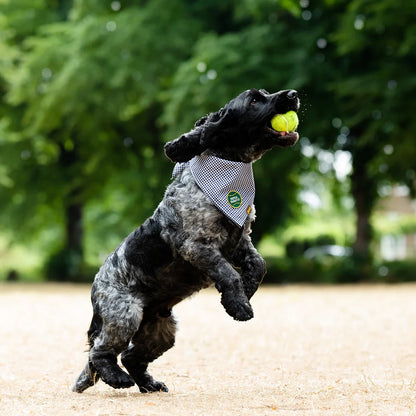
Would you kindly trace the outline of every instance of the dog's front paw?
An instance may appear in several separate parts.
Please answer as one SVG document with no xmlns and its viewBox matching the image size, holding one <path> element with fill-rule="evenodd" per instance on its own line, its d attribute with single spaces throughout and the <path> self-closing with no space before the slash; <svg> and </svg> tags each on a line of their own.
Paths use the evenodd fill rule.
<svg viewBox="0 0 416 416">
<path fill-rule="evenodd" d="M 233 293 L 226 293 L 226 292 L 222 294 L 221 302 L 225 309 L 228 314 L 236 320 L 241 321 L 247 321 L 253 318 L 254 314 L 251 306 L 246 296 L 237 296 Z"/>
<path fill-rule="evenodd" d="M 244 291 L 248 299 L 250 300 L 257 290 L 260 284 L 255 281 L 254 282 L 247 279 L 248 280 L 243 280 L 244 286 Z"/>
</svg>

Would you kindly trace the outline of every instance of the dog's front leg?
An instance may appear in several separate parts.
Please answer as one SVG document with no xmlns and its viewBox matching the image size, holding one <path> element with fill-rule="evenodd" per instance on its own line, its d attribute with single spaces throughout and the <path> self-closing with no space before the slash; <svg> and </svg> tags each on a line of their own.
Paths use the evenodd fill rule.
<svg viewBox="0 0 416 416">
<path fill-rule="evenodd" d="M 236 266 L 241 268 L 242 273 L 241 275 L 245 294 L 249 300 L 257 290 L 266 273 L 266 264 L 264 260 L 253 245 L 249 237 L 247 236 L 242 236 L 233 257 L 233 264 Z"/>
<path fill-rule="evenodd" d="M 182 245 L 179 251 L 183 258 L 211 279 L 217 289 L 221 294 L 221 302 L 227 313 L 235 319 L 241 321 L 246 321 L 253 318 L 253 310 L 245 293 L 243 282 L 240 275 L 224 257 L 218 249 L 193 241 L 189 241 Z"/>
</svg>

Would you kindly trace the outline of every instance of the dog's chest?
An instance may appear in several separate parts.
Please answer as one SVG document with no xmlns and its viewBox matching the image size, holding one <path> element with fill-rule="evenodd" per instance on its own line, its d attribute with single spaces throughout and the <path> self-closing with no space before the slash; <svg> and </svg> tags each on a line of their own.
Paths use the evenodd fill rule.
<svg viewBox="0 0 416 416">
<path fill-rule="evenodd" d="M 194 240 L 206 242 L 208 244 L 212 244 L 231 249 L 237 245 L 243 233 L 250 229 L 250 223 L 253 218 L 249 214 L 245 227 L 240 227 L 231 220 L 213 204 L 212 200 L 200 189 L 194 181 L 190 180 L 185 187 L 178 187 L 175 191 L 175 209 L 181 220 L 183 231 L 192 236 Z"/>
</svg>

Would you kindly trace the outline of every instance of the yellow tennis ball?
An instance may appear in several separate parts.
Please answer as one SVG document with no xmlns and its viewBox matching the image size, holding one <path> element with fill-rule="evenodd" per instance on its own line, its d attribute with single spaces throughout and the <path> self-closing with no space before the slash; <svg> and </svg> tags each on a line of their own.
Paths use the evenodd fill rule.
<svg viewBox="0 0 416 416">
<path fill-rule="evenodd" d="M 274 130 L 282 132 L 291 132 L 295 131 L 298 125 L 298 119 L 297 115 L 295 111 L 290 111 L 284 114 L 279 114 L 274 116 L 271 121 L 271 125 Z"/>
<path fill-rule="evenodd" d="M 271 121 L 271 125 L 274 130 L 282 132 L 287 132 L 289 129 L 288 122 L 284 115 L 280 114 L 278 114 L 274 116 Z"/>
<path fill-rule="evenodd" d="M 296 112 L 294 111 L 290 111 L 285 114 L 285 118 L 287 119 L 289 128 L 289 132 L 291 132 L 295 131 L 298 126 L 299 122 L 299 120 Z"/>
</svg>

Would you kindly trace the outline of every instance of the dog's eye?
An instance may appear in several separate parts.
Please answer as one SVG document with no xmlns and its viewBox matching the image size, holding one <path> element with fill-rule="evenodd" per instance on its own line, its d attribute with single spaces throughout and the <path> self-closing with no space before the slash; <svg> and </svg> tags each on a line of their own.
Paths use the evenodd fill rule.
<svg viewBox="0 0 416 416">
<path fill-rule="evenodd" d="M 255 98 L 252 98 L 250 102 L 250 105 L 254 105 L 259 101 Z"/>
</svg>

